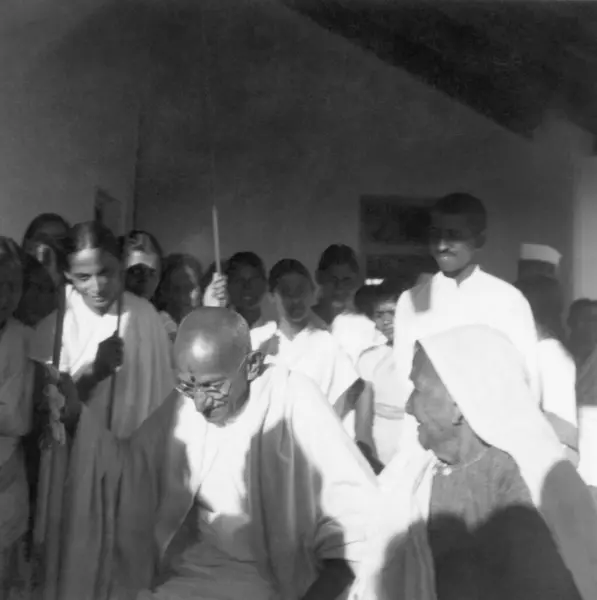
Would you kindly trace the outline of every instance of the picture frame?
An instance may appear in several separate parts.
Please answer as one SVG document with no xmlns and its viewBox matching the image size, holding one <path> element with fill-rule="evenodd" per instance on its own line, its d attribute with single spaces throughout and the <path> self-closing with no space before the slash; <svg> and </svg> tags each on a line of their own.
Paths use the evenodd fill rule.
<svg viewBox="0 0 597 600">
<path fill-rule="evenodd" d="M 436 199 L 394 195 L 363 195 L 360 199 L 360 247 L 365 269 L 366 280 L 389 280 L 404 288 L 412 287 L 422 275 L 436 273 L 437 267 L 429 251 L 428 234 L 430 223 L 430 211 Z"/>
</svg>

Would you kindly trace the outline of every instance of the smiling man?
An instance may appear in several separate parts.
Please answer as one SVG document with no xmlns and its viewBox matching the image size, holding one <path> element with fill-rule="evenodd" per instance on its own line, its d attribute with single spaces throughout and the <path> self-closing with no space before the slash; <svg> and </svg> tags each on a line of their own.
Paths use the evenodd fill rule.
<svg viewBox="0 0 597 600">
<path fill-rule="evenodd" d="M 537 335 L 531 308 L 521 293 L 512 285 L 483 271 L 478 264 L 478 256 L 485 243 L 487 226 L 487 213 L 481 201 L 470 194 L 454 193 L 439 199 L 433 208 L 430 233 L 430 250 L 440 270 L 436 275 L 402 294 L 396 308 L 394 329 L 395 333 L 394 351 L 397 371 L 400 381 L 400 393 L 405 403 L 412 389 L 409 379 L 416 340 L 463 325 L 488 325 L 500 331 L 508 337 L 523 357 L 535 398 L 539 401 L 537 361 Z M 405 443 L 409 436 L 404 436 Z"/>
<path fill-rule="evenodd" d="M 375 477 L 313 382 L 281 366 L 263 368 L 260 353 L 252 352 L 248 324 L 236 313 L 220 308 L 198 308 L 182 321 L 175 344 L 178 385 L 161 406 L 127 441 L 117 441 L 77 399 L 75 387 L 65 382 L 68 412 L 77 421 L 74 444 L 94 450 L 78 457 L 74 472 L 79 481 L 66 528 L 76 532 L 75 542 L 63 551 L 59 598 L 66 600 L 121 598 L 143 600 L 333 600 L 346 590 L 362 557 L 369 512 L 377 494 Z M 91 508 L 93 518 L 77 519 L 81 506 Z"/>
</svg>

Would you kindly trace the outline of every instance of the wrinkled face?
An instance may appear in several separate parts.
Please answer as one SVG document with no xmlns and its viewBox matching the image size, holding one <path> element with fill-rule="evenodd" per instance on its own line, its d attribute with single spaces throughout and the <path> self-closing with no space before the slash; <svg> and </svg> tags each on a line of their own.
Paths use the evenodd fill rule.
<svg viewBox="0 0 597 600">
<path fill-rule="evenodd" d="M 394 341 L 394 320 L 397 301 L 394 299 L 387 299 L 375 304 L 373 312 L 373 319 L 377 328 L 388 340 L 392 345 Z"/>
<path fill-rule="evenodd" d="M 172 317 L 175 321 L 179 322 L 193 310 L 201 305 L 201 290 L 199 278 L 193 269 L 187 265 L 182 266 L 173 270 L 164 286 L 164 298 L 166 306 L 166 310 Z"/>
<path fill-rule="evenodd" d="M 82 296 L 85 302 L 92 310 L 102 313 L 108 310 L 120 293 L 121 287 L 121 264 L 118 258 L 103 250 L 97 249 L 86 249 L 69 256 L 69 270 L 68 277 L 75 288 Z"/>
<path fill-rule="evenodd" d="M 257 269 L 249 265 L 239 265 L 230 272 L 228 280 L 228 291 L 230 296 L 231 304 L 240 312 L 258 309 L 266 292 L 266 281 L 261 272 Z"/>
<path fill-rule="evenodd" d="M 24 284 L 24 289 L 23 294 L 19 308 L 19 315 L 25 324 L 32 326 L 36 325 L 55 310 L 57 306 L 57 288 L 51 275 L 42 265 L 30 272 Z"/>
<path fill-rule="evenodd" d="M 257 353 L 251 353 L 240 360 L 229 360 L 225 357 L 216 356 L 214 361 L 209 357 L 204 360 L 192 360 L 188 366 L 180 364 L 178 374 L 179 388 L 192 397 L 199 412 L 203 414 L 207 421 L 217 426 L 224 426 L 235 418 L 242 410 L 248 398 L 249 383 L 256 377 L 261 356 Z"/>
<path fill-rule="evenodd" d="M 450 450 L 459 438 L 459 421 L 460 413 L 447 390 L 424 352 L 420 348 L 415 355 L 411 376 L 414 388 L 407 404 L 406 411 L 417 419 L 419 443 L 426 449 L 430 450 L 439 458 L 448 462 L 451 455 Z"/>
<path fill-rule="evenodd" d="M 289 322 L 295 325 L 301 325 L 305 323 L 309 317 L 310 311 L 314 301 L 314 291 L 312 283 L 308 278 L 303 275 L 296 273 L 290 273 L 281 277 L 274 292 L 274 299 L 278 314 L 282 316 Z"/>
<path fill-rule="evenodd" d="M 158 270 L 149 267 L 143 264 L 137 264 L 127 269 L 125 283 L 126 290 L 140 297 L 150 300 L 155 293 L 159 282 L 159 274 Z"/>
<path fill-rule="evenodd" d="M 475 236 L 468 223 L 466 215 L 447 215 L 433 212 L 430 233 L 430 250 L 440 269 L 445 275 L 457 275 L 473 262 L 477 249 Z"/>
<path fill-rule="evenodd" d="M 18 265 L 11 261 L 0 261 L 0 325 L 4 324 L 8 318 L 10 318 L 17 308 L 22 292 L 22 275 L 21 270 Z"/>
<path fill-rule="evenodd" d="M 318 282 L 320 286 L 321 299 L 330 303 L 339 310 L 343 310 L 351 306 L 356 292 L 359 286 L 359 274 L 355 271 L 347 264 L 331 265 L 327 270 L 318 272 Z"/>
</svg>

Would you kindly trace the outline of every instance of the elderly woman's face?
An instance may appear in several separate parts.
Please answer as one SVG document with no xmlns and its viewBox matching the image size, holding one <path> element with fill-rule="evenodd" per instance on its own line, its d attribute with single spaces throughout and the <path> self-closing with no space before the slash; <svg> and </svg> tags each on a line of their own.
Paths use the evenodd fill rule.
<svg viewBox="0 0 597 600">
<path fill-rule="evenodd" d="M 411 375 L 411 379 L 414 385 L 414 389 L 408 401 L 406 409 L 418 422 L 418 435 L 420 444 L 426 449 L 431 451 L 440 459 L 446 462 L 451 462 L 450 458 L 453 454 L 453 449 L 458 445 L 461 414 L 424 351 L 419 349 L 415 355 Z"/>
</svg>

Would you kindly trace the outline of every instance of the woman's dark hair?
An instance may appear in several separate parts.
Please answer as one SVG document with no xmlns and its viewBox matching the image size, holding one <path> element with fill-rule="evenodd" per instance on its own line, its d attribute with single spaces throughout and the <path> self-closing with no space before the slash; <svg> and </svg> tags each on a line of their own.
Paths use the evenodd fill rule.
<svg viewBox="0 0 597 600">
<path fill-rule="evenodd" d="M 160 263 L 163 263 L 164 255 L 162 248 L 155 236 L 146 231 L 140 230 L 132 230 L 125 236 L 121 236 L 120 240 L 121 246 L 121 252 L 123 256 L 130 252 L 136 251 L 148 254 L 154 254 L 158 256 Z"/>
<path fill-rule="evenodd" d="M 481 200 L 474 196 L 467 193 L 457 192 L 445 196 L 439 199 L 432 208 L 432 213 L 437 213 L 443 215 L 461 215 L 465 216 L 474 235 L 481 235 L 485 233 L 487 228 L 487 212 Z"/>
<path fill-rule="evenodd" d="M 359 266 L 357 257 L 355 251 L 349 246 L 341 244 L 335 244 L 328 247 L 321 255 L 318 265 L 318 271 L 327 271 L 330 267 L 340 265 L 348 265 L 354 273 L 359 273 Z"/>
<path fill-rule="evenodd" d="M 56 224 L 63 226 L 66 234 L 71 228 L 70 224 L 62 217 L 55 213 L 42 213 L 33 219 L 28 226 L 23 236 L 22 245 L 36 236 L 39 230 L 43 228 L 43 226 L 49 223 Z"/>
<path fill-rule="evenodd" d="M 273 293 L 277 287 L 281 278 L 289 274 L 297 274 L 307 278 L 313 286 L 313 281 L 311 275 L 305 265 L 299 261 L 294 259 L 282 259 L 273 266 L 269 274 L 268 282 L 268 286 L 270 293 Z"/>
<path fill-rule="evenodd" d="M 68 268 L 66 255 L 64 245 L 47 234 L 39 233 L 32 238 L 26 241 L 23 247 L 23 250 L 27 257 L 33 259 L 39 266 L 44 268 L 51 273 L 53 272 L 58 275 L 62 275 Z M 35 269 L 35 265 L 30 265 L 30 269 Z"/>
<path fill-rule="evenodd" d="M 67 257 L 83 250 L 94 249 L 99 249 L 107 252 L 119 259 L 121 258 L 121 249 L 117 237 L 105 226 L 97 221 L 89 221 L 73 226 L 70 230 L 66 242 L 66 255 Z"/>
<path fill-rule="evenodd" d="M 556 279 L 545 275 L 537 275 L 517 281 L 515 285 L 522 293 L 529 303 L 540 335 L 543 339 L 548 338 L 554 338 L 563 342 L 565 338 L 564 329 L 562 321 L 563 303 L 563 296 L 560 284 Z"/>
<path fill-rule="evenodd" d="M 248 266 L 253 268 L 258 271 L 264 280 L 267 279 L 266 271 L 264 263 L 258 255 L 252 252 L 246 251 L 235 253 L 227 262 L 225 272 L 229 276 L 237 269 L 243 266 Z"/>
<path fill-rule="evenodd" d="M 162 275 L 154 297 L 154 304 L 157 310 L 161 311 L 166 309 L 167 304 L 167 300 L 165 296 L 169 284 L 169 280 L 173 273 L 180 268 L 187 267 L 193 271 L 200 285 L 202 278 L 202 268 L 200 263 L 196 258 L 189 254 L 181 253 L 175 253 L 167 256 L 163 262 Z"/>
</svg>

